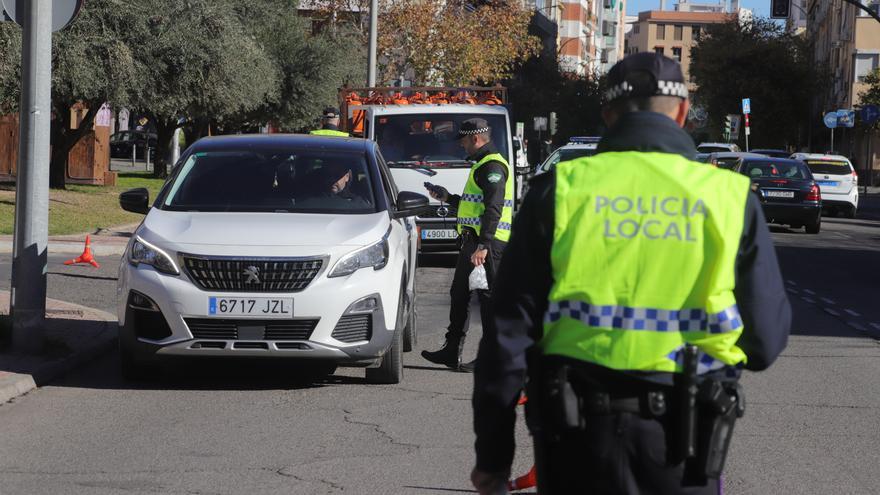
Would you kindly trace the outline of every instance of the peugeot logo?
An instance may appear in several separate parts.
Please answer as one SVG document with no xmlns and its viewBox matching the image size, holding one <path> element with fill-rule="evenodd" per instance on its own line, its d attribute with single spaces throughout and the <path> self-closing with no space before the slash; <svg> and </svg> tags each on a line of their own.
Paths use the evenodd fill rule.
<svg viewBox="0 0 880 495">
<path fill-rule="evenodd" d="M 447 217 L 449 213 L 449 211 L 448 207 L 444 206 L 439 206 L 441 207 L 438 207 L 436 212 L 438 217 Z"/>
<path fill-rule="evenodd" d="M 241 274 L 247 277 L 244 283 L 247 284 L 254 283 L 258 284 L 261 282 L 259 276 L 259 268 L 255 266 L 247 266 Z"/>
</svg>

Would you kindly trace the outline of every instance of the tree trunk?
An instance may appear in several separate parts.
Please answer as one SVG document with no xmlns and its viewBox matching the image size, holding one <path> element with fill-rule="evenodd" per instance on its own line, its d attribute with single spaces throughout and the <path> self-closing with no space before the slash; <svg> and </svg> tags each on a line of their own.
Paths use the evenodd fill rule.
<svg viewBox="0 0 880 495">
<path fill-rule="evenodd" d="M 94 118 L 103 103 L 92 101 L 87 103 L 89 109 L 77 129 L 71 129 L 71 118 L 70 107 L 73 105 L 66 102 L 55 106 L 54 111 L 55 117 L 52 122 L 51 141 L 50 177 L 50 188 L 57 189 L 66 189 L 68 158 L 71 150 L 87 132 L 93 128 Z"/>
<path fill-rule="evenodd" d="M 210 121 L 202 118 L 188 121 L 186 125 L 183 128 L 187 145 L 188 146 L 196 142 L 200 138 L 208 135 L 208 130 Z"/>
<path fill-rule="evenodd" d="M 175 131 L 178 126 L 176 118 L 160 118 L 151 115 L 150 118 L 155 123 L 157 134 L 157 148 L 153 176 L 159 178 L 163 178 L 167 177 L 171 152 Z"/>
</svg>

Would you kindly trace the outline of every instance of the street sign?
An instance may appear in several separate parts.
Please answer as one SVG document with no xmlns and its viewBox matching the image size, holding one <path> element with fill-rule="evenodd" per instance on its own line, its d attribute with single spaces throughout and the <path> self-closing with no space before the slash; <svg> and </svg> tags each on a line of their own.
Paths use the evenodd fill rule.
<svg viewBox="0 0 880 495">
<path fill-rule="evenodd" d="M 868 125 L 872 124 L 880 119 L 880 108 L 876 105 L 866 105 L 861 109 L 860 116 L 863 122 Z"/>
<path fill-rule="evenodd" d="M 829 112 L 824 115 L 823 120 L 825 126 L 830 129 L 834 129 L 838 124 L 838 117 L 837 112 Z"/>
<path fill-rule="evenodd" d="M 854 127 L 855 121 L 855 112 L 852 110 L 840 109 L 836 112 L 838 121 L 837 124 L 838 127 L 846 127 L 850 128 Z"/>
<path fill-rule="evenodd" d="M 522 141 L 524 137 L 524 134 L 525 126 L 524 122 L 517 122 L 516 125 L 516 136 Z"/>
<path fill-rule="evenodd" d="M 547 129 L 548 117 L 534 117 L 533 129 L 536 131 L 546 131 Z"/>
<path fill-rule="evenodd" d="M 730 120 L 730 136 L 731 140 L 737 140 L 739 137 L 741 125 L 741 116 L 739 115 L 732 114 L 728 116 Z"/>
<path fill-rule="evenodd" d="M 778 19 L 785 19 L 789 17 L 790 13 L 790 8 L 791 0 L 771 0 L 771 18 Z"/>
<path fill-rule="evenodd" d="M 750 98 L 746 98 L 742 99 L 742 113 L 745 114 L 750 114 Z"/>
<path fill-rule="evenodd" d="M 78 14 L 84 4 L 85 0 L 52 0 L 52 31 L 58 31 L 69 25 Z M 24 8 L 17 8 L 19 3 L 23 3 L 23 0 L 0 0 L 4 10 L 8 17 L 20 25 L 24 25 Z"/>
</svg>

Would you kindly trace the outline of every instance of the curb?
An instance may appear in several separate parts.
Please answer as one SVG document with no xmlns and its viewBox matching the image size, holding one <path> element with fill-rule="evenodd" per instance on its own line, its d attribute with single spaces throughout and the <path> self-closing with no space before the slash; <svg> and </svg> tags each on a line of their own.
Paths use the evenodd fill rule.
<svg viewBox="0 0 880 495">
<path fill-rule="evenodd" d="M 94 315 L 104 319 L 96 322 L 102 325 L 95 338 L 69 355 L 61 359 L 49 361 L 36 366 L 32 373 L 20 373 L 0 371 L 0 405 L 4 404 L 33 390 L 60 378 L 77 368 L 101 356 L 115 348 L 117 340 L 117 333 L 115 329 L 115 317 L 109 313 L 68 303 L 64 303 L 66 307 L 77 307 L 85 309 Z"/>
<path fill-rule="evenodd" d="M 83 251 L 83 242 L 56 242 L 50 241 L 48 248 L 48 254 L 75 254 L 80 255 Z M 127 239 L 125 243 L 112 243 L 100 244 L 93 241 L 91 248 L 94 255 L 98 256 L 117 255 L 121 255 L 124 251 L 127 245 Z M 9 241 L 0 241 L 0 254 L 9 254 L 13 253 L 13 243 Z"/>
</svg>

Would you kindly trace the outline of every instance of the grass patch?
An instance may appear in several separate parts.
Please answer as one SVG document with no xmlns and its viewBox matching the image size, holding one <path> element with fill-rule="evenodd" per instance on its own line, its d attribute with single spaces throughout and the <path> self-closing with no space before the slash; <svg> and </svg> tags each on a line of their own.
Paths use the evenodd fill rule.
<svg viewBox="0 0 880 495">
<path fill-rule="evenodd" d="M 49 235 L 79 234 L 93 232 L 100 228 L 107 228 L 140 222 L 144 215 L 126 212 L 119 207 L 118 197 L 120 192 L 137 187 L 146 187 L 150 192 L 151 201 L 157 194 L 165 180 L 153 178 L 149 173 L 125 173 L 119 175 L 116 186 L 111 187 L 69 184 L 66 190 L 49 190 Z M 15 184 L 0 184 L 0 234 L 8 235 L 13 233 L 15 213 Z"/>
</svg>

